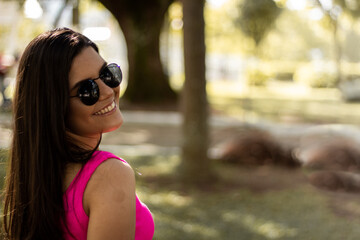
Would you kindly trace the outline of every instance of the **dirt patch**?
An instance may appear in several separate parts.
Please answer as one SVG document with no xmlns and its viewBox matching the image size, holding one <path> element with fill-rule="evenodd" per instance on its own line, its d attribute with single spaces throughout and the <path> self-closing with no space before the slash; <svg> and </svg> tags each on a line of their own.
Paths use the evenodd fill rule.
<svg viewBox="0 0 360 240">
<path fill-rule="evenodd" d="M 177 147 L 181 147 L 182 129 L 180 125 L 162 124 L 164 125 L 133 123 L 125 122 L 120 128 L 115 131 L 103 134 L 102 144 L 119 145 L 123 144 L 125 145 L 148 144 L 166 147 L 168 146 L 171 147 L 175 146 Z M 210 136 L 210 147 L 215 146 L 228 140 L 232 138 L 237 134 L 241 134 L 244 130 L 239 127 L 212 127 L 209 134 Z"/>
<path fill-rule="evenodd" d="M 179 146 L 180 142 L 181 132 L 180 127 L 170 125 L 166 126 L 152 125 L 148 125 L 132 123 L 125 123 L 117 130 L 103 135 L 102 144 L 121 145 L 126 145 L 149 144 L 161 146 Z"/>
<path fill-rule="evenodd" d="M 227 165 L 218 168 L 218 174 L 220 174 L 223 181 L 228 183 L 238 188 L 248 189 L 248 190 L 259 193 L 264 193 L 270 191 L 284 190 L 287 189 L 297 187 L 301 185 L 308 184 L 308 181 L 306 177 L 300 169 L 290 169 L 281 167 L 271 166 L 247 167 L 240 167 L 226 166 Z"/>
<path fill-rule="evenodd" d="M 271 166 L 251 167 L 242 167 L 220 164 L 222 163 L 214 163 L 215 175 L 217 177 L 207 184 L 198 186 L 199 190 L 216 193 L 237 191 L 241 189 L 245 189 L 255 193 L 265 193 L 271 191 L 280 191 L 294 188 L 309 184 L 307 177 L 302 172 L 300 169 L 289 169 Z M 141 181 L 146 182 L 146 185 L 150 185 L 155 188 L 162 188 L 182 191 L 184 190 L 178 178 L 172 174 L 170 175 L 161 175 L 141 176 Z M 188 185 L 185 189 L 189 187 Z"/>
<path fill-rule="evenodd" d="M 358 193 L 338 192 L 332 192 L 324 190 L 319 190 L 321 193 L 325 195 L 328 199 L 328 205 L 332 211 L 334 213 L 338 216 L 346 218 L 350 220 L 356 219 L 360 219 L 360 204 L 359 199 L 360 195 Z"/>
</svg>

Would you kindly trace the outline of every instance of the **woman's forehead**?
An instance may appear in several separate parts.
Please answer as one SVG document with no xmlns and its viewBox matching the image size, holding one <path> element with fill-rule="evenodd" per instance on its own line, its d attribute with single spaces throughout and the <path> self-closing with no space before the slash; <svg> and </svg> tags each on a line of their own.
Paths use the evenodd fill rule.
<svg viewBox="0 0 360 240">
<path fill-rule="evenodd" d="M 78 82 L 87 79 L 91 78 L 95 78 L 99 76 L 99 73 L 105 62 L 103 58 L 91 47 L 86 47 L 75 57 L 72 63 L 71 68 L 69 74 L 69 83 L 70 89 Z"/>
</svg>

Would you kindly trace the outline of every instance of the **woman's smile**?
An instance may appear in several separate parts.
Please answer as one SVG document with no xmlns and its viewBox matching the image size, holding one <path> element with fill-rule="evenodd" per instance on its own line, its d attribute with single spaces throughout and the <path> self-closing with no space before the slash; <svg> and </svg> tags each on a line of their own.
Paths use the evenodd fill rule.
<svg viewBox="0 0 360 240">
<path fill-rule="evenodd" d="M 116 107 L 116 104 L 114 100 L 113 102 L 105 107 L 99 111 L 94 113 L 94 115 L 100 116 L 98 115 L 103 115 L 107 114 L 107 115 L 112 113 L 112 111 L 113 113 Z"/>
<path fill-rule="evenodd" d="M 98 138 L 103 133 L 115 130 L 122 125 L 123 120 L 119 107 L 119 98 L 120 86 L 112 88 L 105 84 L 103 80 L 99 79 L 95 81 L 98 86 L 99 94 L 98 101 L 91 105 L 86 105 L 78 98 L 71 98 L 69 102 L 67 124 L 68 129 L 74 134 L 80 137 Z M 69 86 L 70 96 L 74 96 L 77 89 L 73 87 L 75 86 L 84 79 L 92 79 L 98 77 L 103 67 L 106 63 L 104 59 L 91 47 L 86 47 L 73 60 L 69 74 Z"/>
</svg>

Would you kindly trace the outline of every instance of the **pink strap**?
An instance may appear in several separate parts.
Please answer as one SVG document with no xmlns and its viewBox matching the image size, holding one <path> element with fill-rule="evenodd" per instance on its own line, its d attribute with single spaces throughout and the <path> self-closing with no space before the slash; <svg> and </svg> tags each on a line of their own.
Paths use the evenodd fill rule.
<svg viewBox="0 0 360 240">
<path fill-rule="evenodd" d="M 96 151 L 93 155 L 91 159 L 81 168 L 72 182 L 67 189 L 64 195 L 64 207 L 66 212 L 68 212 L 66 219 L 70 227 L 72 224 L 73 231 L 78 233 L 82 232 L 86 233 L 88 225 L 89 219 L 84 209 L 83 204 L 83 195 L 88 182 L 96 169 L 101 163 L 110 158 L 118 159 L 126 163 L 126 161 L 122 159 L 111 153 L 103 151 Z"/>
</svg>

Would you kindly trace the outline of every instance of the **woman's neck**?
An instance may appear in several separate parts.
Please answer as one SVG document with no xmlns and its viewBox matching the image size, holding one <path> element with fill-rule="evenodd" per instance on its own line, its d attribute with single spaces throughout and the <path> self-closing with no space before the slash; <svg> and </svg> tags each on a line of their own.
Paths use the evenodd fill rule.
<svg viewBox="0 0 360 240">
<path fill-rule="evenodd" d="M 93 150 L 96 148 L 98 148 L 99 142 L 101 139 L 101 132 L 99 135 L 95 136 L 84 136 L 78 135 L 69 131 L 67 131 L 67 136 L 70 138 L 73 143 L 74 144 L 84 149 L 85 150 Z"/>
</svg>

